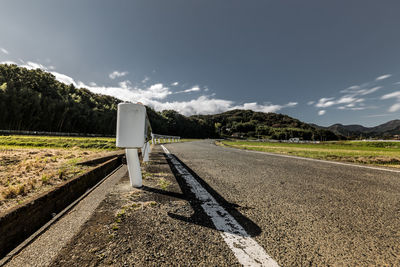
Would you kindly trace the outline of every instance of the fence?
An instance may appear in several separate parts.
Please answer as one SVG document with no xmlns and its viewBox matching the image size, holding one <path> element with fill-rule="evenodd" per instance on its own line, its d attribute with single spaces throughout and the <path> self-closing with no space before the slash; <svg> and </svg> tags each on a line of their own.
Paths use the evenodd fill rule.
<svg viewBox="0 0 400 267">
<path fill-rule="evenodd" d="M 48 136 L 61 136 L 80 137 L 115 137 L 115 135 L 92 134 L 86 133 L 73 133 L 57 132 L 37 131 L 33 131 L 13 130 L 0 130 L 0 135 L 29 135 Z"/>
</svg>

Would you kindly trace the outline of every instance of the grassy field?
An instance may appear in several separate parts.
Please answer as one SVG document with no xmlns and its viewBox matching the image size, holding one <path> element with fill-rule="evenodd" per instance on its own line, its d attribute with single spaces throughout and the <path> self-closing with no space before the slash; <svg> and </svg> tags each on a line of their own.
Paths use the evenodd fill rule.
<svg viewBox="0 0 400 267">
<path fill-rule="evenodd" d="M 85 166 L 77 164 L 79 162 L 108 155 L 116 150 L 115 143 L 115 138 L 88 138 L 66 137 L 23 136 L 0 136 L 0 211 L 10 208 L 20 203 L 26 199 L 51 188 L 58 184 L 63 182 L 89 170 L 94 167 Z"/>
<path fill-rule="evenodd" d="M 39 148 L 65 148 L 70 149 L 72 148 L 89 149 L 113 150 L 116 149 L 115 144 L 115 138 L 101 138 L 79 137 L 65 137 L 43 136 L 0 136 L 0 148 L 12 147 Z"/>
<path fill-rule="evenodd" d="M 218 144 L 220 145 L 244 149 L 253 150 L 297 156 L 311 158 L 335 161 L 347 162 L 380 166 L 400 168 L 400 142 L 375 142 L 353 141 L 324 142 L 317 144 L 283 143 L 254 142 L 244 141 L 222 141 Z"/>
</svg>

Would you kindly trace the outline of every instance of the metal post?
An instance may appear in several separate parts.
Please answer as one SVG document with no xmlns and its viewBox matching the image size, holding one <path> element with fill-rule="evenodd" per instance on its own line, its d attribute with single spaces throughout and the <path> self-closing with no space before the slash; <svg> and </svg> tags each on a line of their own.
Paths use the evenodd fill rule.
<svg viewBox="0 0 400 267">
<path fill-rule="evenodd" d="M 150 142 L 147 142 L 147 161 L 149 161 L 149 155 L 151 151 L 151 149 Z"/>
<path fill-rule="evenodd" d="M 149 142 L 146 142 L 142 151 L 143 155 L 143 160 L 144 162 L 148 162 L 149 160 Z"/>
<path fill-rule="evenodd" d="M 134 149 L 126 149 L 126 157 L 128 170 L 131 186 L 135 187 L 137 188 L 142 187 L 142 176 L 141 172 L 139 159 L 138 155 L 138 151 L 135 147 Z"/>
</svg>

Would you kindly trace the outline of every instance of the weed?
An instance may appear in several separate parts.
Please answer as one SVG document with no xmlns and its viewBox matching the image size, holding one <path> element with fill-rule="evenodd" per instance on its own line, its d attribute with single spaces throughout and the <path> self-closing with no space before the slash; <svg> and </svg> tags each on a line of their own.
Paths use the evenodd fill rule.
<svg viewBox="0 0 400 267">
<path fill-rule="evenodd" d="M 160 178 L 159 183 L 158 181 L 158 185 L 159 185 L 161 189 L 166 190 L 171 184 L 172 183 L 167 180 L 163 178 Z"/>
<path fill-rule="evenodd" d="M 152 177 L 152 174 L 145 171 L 143 171 L 142 174 L 142 178 L 144 179 L 148 179 Z"/>
<path fill-rule="evenodd" d="M 42 183 L 45 184 L 49 184 L 50 182 L 49 181 L 50 177 L 48 175 L 44 174 L 43 174 L 41 178 Z"/>
<path fill-rule="evenodd" d="M 119 217 L 119 218 L 124 216 L 126 212 L 126 211 L 124 208 L 122 209 L 117 213 L 117 217 Z"/>
</svg>

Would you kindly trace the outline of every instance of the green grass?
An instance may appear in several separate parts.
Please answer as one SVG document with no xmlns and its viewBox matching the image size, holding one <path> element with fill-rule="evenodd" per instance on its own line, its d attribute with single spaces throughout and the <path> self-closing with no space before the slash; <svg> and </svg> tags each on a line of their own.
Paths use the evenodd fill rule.
<svg viewBox="0 0 400 267">
<path fill-rule="evenodd" d="M 159 178 L 161 179 L 158 182 L 158 184 L 162 190 L 166 190 L 171 184 L 172 183 L 167 180 L 163 178 Z"/>
<path fill-rule="evenodd" d="M 242 141 L 223 141 L 218 144 L 237 148 L 275 153 L 305 157 L 318 159 L 338 161 L 382 166 L 386 166 L 400 168 L 400 142 L 375 142 L 353 141 L 323 142 L 316 144 L 284 143 L 277 143 Z"/>
<path fill-rule="evenodd" d="M 76 137 L 64 137 L 42 136 L 23 136 L 13 135 L 11 136 L 0 136 L 0 147 L 4 148 L 13 147 L 36 148 L 64 148 L 69 149 L 74 148 L 87 149 L 91 149 L 112 150 L 117 149 L 115 146 L 115 138 Z"/>
</svg>

